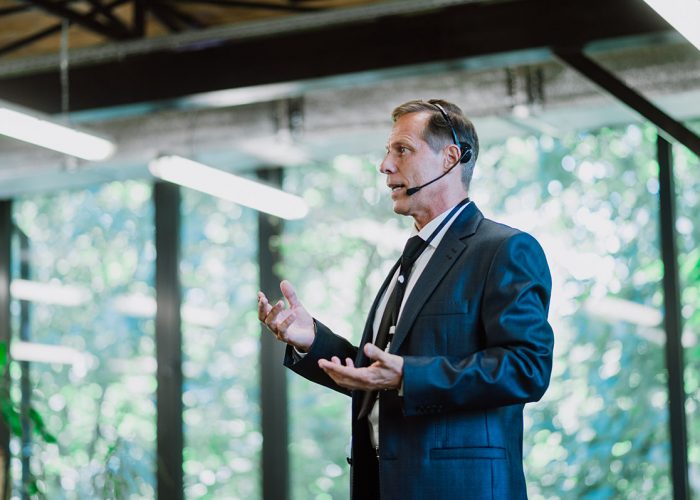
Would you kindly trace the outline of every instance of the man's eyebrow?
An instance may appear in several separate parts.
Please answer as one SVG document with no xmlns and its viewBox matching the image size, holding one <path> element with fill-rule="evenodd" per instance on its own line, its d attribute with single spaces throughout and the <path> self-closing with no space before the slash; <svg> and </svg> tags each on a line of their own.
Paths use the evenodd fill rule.
<svg viewBox="0 0 700 500">
<path fill-rule="evenodd" d="M 414 147 L 412 143 L 403 139 L 398 139 L 394 141 L 392 141 L 387 143 L 387 149 L 390 147 L 396 147 L 400 146 L 412 148 Z"/>
</svg>

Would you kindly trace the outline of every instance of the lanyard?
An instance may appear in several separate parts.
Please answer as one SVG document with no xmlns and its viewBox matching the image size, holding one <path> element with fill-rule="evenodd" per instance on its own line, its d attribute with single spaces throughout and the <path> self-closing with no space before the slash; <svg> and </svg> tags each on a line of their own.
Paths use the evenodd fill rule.
<svg viewBox="0 0 700 500">
<path fill-rule="evenodd" d="M 468 197 L 459 202 L 441 222 L 435 230 L 430 235 L 426 240 L 422 241 L 421 245 L 415 256 L 411 259 L 410 268 L 405 269 L 402 264 L 399 272 L 399 276 L 395 284 L 396 302 L 393 306 L 392 311 L 392 324 L 389 335 L 390 340 L 393 336 L 393 332 L 398 321 L 399 313 L 412 268 L 415 262 L 431 242 L 452 218 L 459 209 L 464 206 L 470 201 Z M 392 307 L 391 296 L 387 304 L 386 307 Z"/>
<path fill-rule="evenodd" d="M 425 247 L 427 247 L 437 235 L 451 219 L 460 208 L 469 203 L 470 199 L 467 197 L 458 203 L 450 212 L 441 222 L 438 226 L 425 241 Z M 424 249 L 424 247 L 421 251 L 421 254 Z"/>
</svg>

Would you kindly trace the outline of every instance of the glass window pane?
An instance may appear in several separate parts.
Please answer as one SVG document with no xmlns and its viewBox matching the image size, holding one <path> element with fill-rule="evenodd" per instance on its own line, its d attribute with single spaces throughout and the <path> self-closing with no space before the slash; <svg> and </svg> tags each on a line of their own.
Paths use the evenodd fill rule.
<svg viewBox="0 0 700 500">
<path fill-rule="evenodd" d="M 260 497 L 260 455 L 262 443 L 260 424 L 258 359 L 260 328 L 257 319 L 256 301 L 258 286 L 257 245 L 257 212 L 190 190 L 182 189 L 182 249 L 181 272 L 183 292 L 182 314 L 183 322 L 183 392 L 185 439 L 184 459 L 185 493 L 188 498 L 211 498 L 248 499 Z"/>
<path fill-rule="evenodd" d="M 290 169 L 285 174 L 285 188 L 301 195 L 312 205 L 309 216 L 303 220 L 286 223 L 283 242 L 284 260 L 282 275 L 297 287 L 298 294 L 307 309 L 319 320 L 355 343 L 359 343 L 367 312 L 387 272 L 400 254 L 411 224 L 393 214 L 383 177 L 377 173 L 377 161 L 373 159 L 339 156 L 329 165 Z M 290 453 L 292 498 L 298 500 L 310 498 L 349 498 L 349 467 L 346 460 L 350 435 L 350 398 L 310 382 L 289 372 Z"/>
<path fill-rule="evenodd" d="M 676 225 L 679 260 L 682 317 L 684 329 L 683 334 L 684 353 L 686 366 L 684 372 L 687 397 L 686 406 L 688 431 L 689 481 L 693 497 L 700 497 L 700 413 L 699 409 L 700 399 L 700 222 L 700 161 L 698 157 L 683 147 L 678 146 L 674 147 L 674 168 L 677 199 Z M 696 121 L 690 125 L 700 134 L 700 121 Z"/>
<path fill-rule="evenodd" d="M 671 496 L 666 375 L 663 350 L 661 269 L 658 228 L 658 187 L 654 128 L 633 125 L 564 136 L 516 138 L 483 147 L 470 194 L 486 216 L 533 233 L 543 245 L 552 269 L 554 288 L 550 317 L 556 332 L 555 365 L 550 388 L 543 401 L 526 410 L 525 458 L 531 498 L 662 498 Z M 300 297 L 316 317 L 357 343 L 373 296 L 405 240 L 411 221 L 393 215 L 382 175 L 376 173 L 376 164 L 355 158 L 339 157 L 330 167 L 289 170 L 285 184 L 313 203 L 309 218 L 288 225 L 284 239 L 285 275 L 297 285 Z M 292 489 L 295 498 L 308 498 L 327 493 L 334 497 L 347 495 L 348 467 L 344 461 L 349 433 L 349 400 L 297 377 L 290 377 Z"/>
<path fill-rule="evenodd" d="M 667 396 L 662 319 L 661 267 L 658 228 L 658 183 L 654 128 L 634 126 L 609 128 L 556 138 L 546 137 L 513 138 L 483 151 L 473 185 L 474 196 L 487 214 L 531 233 L 542 243 L 550 263 L 554 283 L 550 317 L 555 333 L 555 357 L 551 385 L 542 402 L 527 406 L 524 453 L 530 498 L 667 498 L 671 497 Z"/>
<path fill-rule="evenodd" d="M 153 275 L 154 256 L 151 187 L 138 181 L 106 184 L 95 188 L 52 195 L 20 198 L 14 206 L 14 219 L 21 235 L 16 239 L 12 288 L 13 350 L 15 358 L 33 359 L 29 365 L 29 393 L 32 406 L 42 417 L 49 432 L 58 439 L 58 444 L 47 444 L 34 432 L 31 439 L 31 470 L 39 489 L 49 498 L 96 498 L 111 497 L 152 498 L 155 494 L 155 369 Z M 20 491 L 20 442 L 14 438 L 12 470 L 16 491 Z M 15 402 L 20 400 L 20 370 L 16 366 L 13 372 Z M 27 269 L 20 269 L 22 240 L 25 236 Z"/>
</svg>

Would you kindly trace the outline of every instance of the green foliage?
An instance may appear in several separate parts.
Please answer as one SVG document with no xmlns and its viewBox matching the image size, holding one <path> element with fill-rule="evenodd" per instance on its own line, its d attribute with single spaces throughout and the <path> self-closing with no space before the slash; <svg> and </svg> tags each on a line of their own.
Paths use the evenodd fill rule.
<svg viewBox="0 0 700 500">
<path fill-rule="evenodd" d="M 554 282 L 551 318 L 555 332 L 555 363 L 550 389 L 540 403 L 528 406 L 525 440 L 525 461 L 531 498 L 666 498 L 671 496 L 666 377 L 661 320 L 662 296 L 660 282 L 663 271 L 659 255 L 658 186 L 655 160 L 655 136 L 649 129 L 630 126 L 618 129 L 608 128 L 561 137 L 515 138 L 496 148 L 498 155 L 488 149 L 474 185 L 476 202 L 484 190 L 490 201 L 481 207 L 498 219 L 533 233 L 542 243 L 550 261 Z M 490 175 L 497 168 L 497 180 Z"/>
<path fill-rule="evenodd" d="M 10 429 L 11 434 L 17 437 L 21 437 L 23 432 L 23 419 L 27 418 L 30 425 L 30 430 L 40 436 L 46 444 L 54 444 L 57 442 L 56 438 L 53 434 L 49 432 L 40 413 L 31 405 L 26 409 L 27 415 L 22 415 L 22 409 L 13 401 L 11 391 L 7 384 L 7 377 L 6 371 L 9 367 L 11 362 L 6 343 L 0 341 L 0 421 Z M 20 486 L 27 495 L 34 496 L 43 496 L 43 492 L 36 477 L 30 474 L 26 482 Z"/>
<path fill-rule="evenodd" d="M 30 420 L 34 426 L 35 433 L 36 431 L 46 443 L 53 444 L 57 443 L 56 437 L 50 433 L 47 429 L 42 416 L 33 408 L 29 408 L 28 415 Z"/>
<path fill-rule="evenodd" d="M 10 361 L 6 342 L 0 342 L 0 412 L 3 421 L 14 435 L 18 437 L 22 435 L 22 412 L 18 405 L 13 401 L 10 389 L 7 385 L 6 369 L 9 367 Z M 41 437 L 46 443 L 53 444 L 57 442 L 56 438 L 53 434 L 49 432 L 40 413 L 34 407 L 30 406 L 27 409 L 27 418 L 32 425 L 31 429 Z"/>
<path fill-rule="evenodd" d="M 18 409 L 11 399 L 8 392 L 7 394 L 2 394 L 2 401 L 0 401 L 3 422 L 7 425 L 12 433 L 17 436 L 21 436 L 22 431 L 21 422 L 21 415 Z"/>
<path fill-rule="evenodd" d="M 681 307 L 683 326 L 683 343 L 685 347 L 685 382 L 689 448 L 688 452 L 690 484 L 695 496 L 700 496 L 700 306 L 700 222 L 700 199 L 698 195 L 700 191 L 700 159 L 682 146 L 674 146 L 674 169 L 676 190 L 677 240 L 679 259 L 679 269 L 681 277 Z M 696 130 L 700 130 L 700 120 L 689 124 Z"/>
<path fill-rule="evenodd" d="M 4 376 L 6 368 L 9 362 L 9 358 L 7 346 L 6 342 L 0 342 L 0 375 Z"/>
<path fill-rule="evenodd" d="M 151 498 L 155 493 L 154 453 L 155 433 L 155 403 L 153 319 L 120 311 L 122 297 L 141 297 L 142 302 L 153 296 L 153 233 L 150 188 L 141 182 L 109 183 L 97 188 L 18 199 L 15 205 L 15 223 L 30 239 L 31 280 L 45 283 L 56 282 L 77 288 L 87 299 L 73 307 L 37 302 L 31 304 L 30 341 L 68 347 L 81 354 L 72 365 L 31 363 L 30 377 L 31 399 L 34 411 L 29 413 L 35 435 L 44 440 L 44 446 L 36 439 L 31 446 L 31 469 L 37 476 L 37 485 L 48 498 L 101 498 L 105 483 L 114 485 L 112 498 Z M 117 461 L 111 459 L 107 450 L 117 444 L 122 453 Z M 18 461 L 13 461 L 12 476 L 17 482 L 20 476 Z M 20 372 L 11 370 L 13 384 L 19 384 Z M 109 483 L 108 477 L 132 478 L 124 483 L 120 478 Z"/>
<path fill-rule="evenodd" d="M 252 210 L 190 190 L 182 190 L 182 243 L 181 274 L 184 304 L 212 313 L 216 320 L 209 326 L 188 321 L 188 309 L 184 309 L 183 342 L 185 447 L 184 451 L 185 493 L 188 498 L 219 498 L 244 499 L 260 497 L 260 459 L 262 440 L 260 428 L 260 395 L 258 367 L 260 328 L 255 311 L 258 275 L 257 258 L 257 214 Z"/>
</svg>

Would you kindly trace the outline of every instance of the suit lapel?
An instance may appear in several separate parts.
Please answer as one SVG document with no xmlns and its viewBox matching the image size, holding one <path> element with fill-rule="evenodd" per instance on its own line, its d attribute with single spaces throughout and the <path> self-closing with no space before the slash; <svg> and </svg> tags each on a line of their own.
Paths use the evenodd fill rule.
<svg viewBox="0 0 700 500">
<path fill-rule="evenodd" d="M 474 234 L 483 216 L 474 203 L 472 202 L 463 210 L 446 232 L 427 265 L 415 285 L 405 303 L 396 330 L 395 336 L 388 351 L 395 354 L 408 334 L 420 310 L 447 273 L 468 246 L 468 238 Z"/>
</svg>

